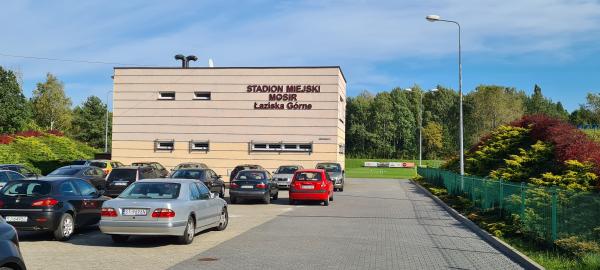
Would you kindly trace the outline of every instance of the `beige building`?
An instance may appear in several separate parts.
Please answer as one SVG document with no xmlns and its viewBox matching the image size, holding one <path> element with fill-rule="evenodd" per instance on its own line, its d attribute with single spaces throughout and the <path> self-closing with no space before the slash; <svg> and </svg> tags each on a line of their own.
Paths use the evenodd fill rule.
<svg viewBox="0 0 600 270">
<path fill-rule="evenodd" d="M 218 174 L 227 175 L 238 164 L 258 164 L 272 171 L 281 165 L 298 164 L 311 169 L 319 162 L 336 161 L 344 165 L 346 81 L 339 66 L 327 67 L 208 67 L 204 68 L 136 67 L 115 67 L 114 72 L 112 158 L 127 164 L 137 161 L 157 161 L 169 169 L 182 162 L 202 162 L 214 169 Z"/>
</svg>

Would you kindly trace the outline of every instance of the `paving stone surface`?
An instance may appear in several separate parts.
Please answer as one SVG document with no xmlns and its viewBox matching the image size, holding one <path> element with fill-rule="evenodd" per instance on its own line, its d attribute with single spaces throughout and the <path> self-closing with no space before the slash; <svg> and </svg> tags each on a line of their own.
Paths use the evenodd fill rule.
<svg viewBox="0 0 600 270">
<path fill-rule="evenodd" d="M 464 226 L 410 182 L 405 180 L 361 179 L 347 179 L 345 192 L 335 192 L 334 201 L 327 207 L 316 204 L 295 205 L 293 210 L 280 214 L 275 218 L 176 265 L 172 269 L 387 269 L 522 269 L 520 267 Z M 275 203 L 288 204 L 287 199 L 283 198 Z"/>
</svg>

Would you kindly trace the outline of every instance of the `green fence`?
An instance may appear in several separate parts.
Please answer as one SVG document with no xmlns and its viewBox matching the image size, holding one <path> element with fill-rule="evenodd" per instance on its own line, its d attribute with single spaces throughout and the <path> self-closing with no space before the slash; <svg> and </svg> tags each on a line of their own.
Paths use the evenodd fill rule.
<svg viewBox="0 0 600 270">
<path fill-rule="evenodd" d="M 477 208 L 484 210 L 499 209 L 501 213 L 507 217 L 518 216 L 521 222 L 523 232 L 535 238 L 551 242 L 555 240 L 571 236 L 576 236 L 581 239 L 596 241 L 600 243 L 600 196 L 592 192 L 574 192 L 556 188 L 549 188 L 519 183 L 468 176 L 462 176 L 458 174 L 440 169 L 418 167 L 418 174 L 422 176 L 426 182 L 441 187 L 445 187 L 450 195 L 459 195 L 470 199 Z"/>
</svg>

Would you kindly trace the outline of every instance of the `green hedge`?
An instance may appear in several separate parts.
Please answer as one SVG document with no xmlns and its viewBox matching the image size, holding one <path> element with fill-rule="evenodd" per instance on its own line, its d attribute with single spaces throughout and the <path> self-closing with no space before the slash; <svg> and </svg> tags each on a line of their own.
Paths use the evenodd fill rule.
<svg viewBox="0 0 600 270">
<path fill-rule="evenodd" d="M 45 134 L 38 137 L 22 137 L 18 136 L 9 144 L 0 144 L 0 164 L 23 164 L 37 172 L 45 175 L 52 171 L 58 167 L 63 166 L 74 160 L 81 159 L 91 159 L 98 150 L 85 144 L 66 137 Z"/>
</svg>

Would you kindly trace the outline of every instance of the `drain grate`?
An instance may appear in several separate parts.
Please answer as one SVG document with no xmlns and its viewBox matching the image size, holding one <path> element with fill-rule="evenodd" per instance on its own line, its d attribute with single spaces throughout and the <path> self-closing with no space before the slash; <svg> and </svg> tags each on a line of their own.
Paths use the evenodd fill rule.
<svg viewBox="0 0 600 270">
<path fill-rule="evenodd" d="M 206 258 L 201 258 L 197 260 L 203 262 L 208 262 L 220 260 L 218 258 L 210 257 L 204 257 Z"/>
</svg>

